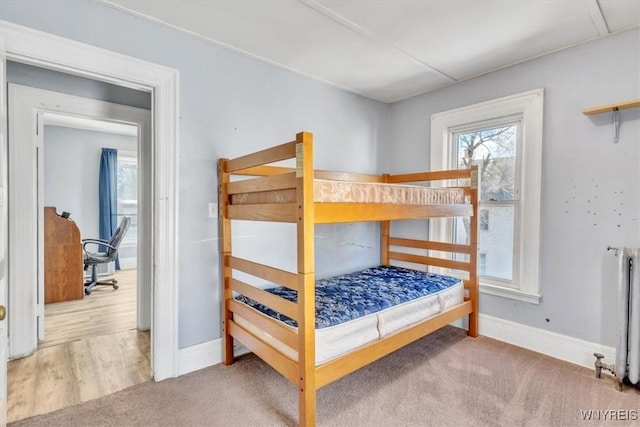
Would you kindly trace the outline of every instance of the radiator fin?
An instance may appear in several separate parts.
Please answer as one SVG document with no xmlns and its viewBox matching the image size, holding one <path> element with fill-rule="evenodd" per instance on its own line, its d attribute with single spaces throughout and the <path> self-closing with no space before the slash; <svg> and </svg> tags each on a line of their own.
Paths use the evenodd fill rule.
<svg viewBox="0 0 640 427">
<path fill-rule="evenodd" d="M 640 249 L 623 248 L 620 252 L 618 290 L 619 295 L 618 314 L 618 330 L 619 334 L 615 367 L 615 374 L 621 380 L 626 377 L 635 385 L 640 381 Z"/>
</svg>

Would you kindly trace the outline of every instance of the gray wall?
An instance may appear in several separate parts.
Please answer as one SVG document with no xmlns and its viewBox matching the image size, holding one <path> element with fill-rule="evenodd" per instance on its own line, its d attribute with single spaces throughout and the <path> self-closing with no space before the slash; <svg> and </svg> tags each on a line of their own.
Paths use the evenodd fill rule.
<svg viewBox="0 0 640 427">
<path fill-rule="evenodd" d="M 297 131 L 306 130 L 314 133 L 316 167 L 323 169 L 348 170 L 365 173 L 378 171 L 379 148 L 388 140 L 390 107 L 223 49 L 156 23 L 149 22 L 95 2 L 60 1 L 52 2 L 27 1 L 4 2 L 0 2 L 0 15 L 2 19 L 174 68 L 180 70 L 179 253 L 179 346 L 183 348 L 220 337 L 217 219 L 208 219 L 208 203 L 217 199 L 216 165 L 218 157 L 232 157 L 293 139 Z M 378 238 L 375 224 L 354 224 L 350 225 L 316 227 L 318 246 L 315 271 L 321 276 L 347 270 L 353 267 L 375 264 L 378 258 Z M 234 229 L 235 247 L 242 254 L 249 253 L 262 261 L 294 269 L 294 227 L 285 225 L 266 227 L 262 224 L 242 223 Z"/>
<path fill-rule="evenodd" d="M 383 168 L 391 172 L 402 172 L 420 169 L 429 163 L 430 117 L 435 113 L 537 88 L 545 88 L 542 178 L 541 278 L 542 303 L 536 305 L 482 294 L 479 307 L 482 313 L 606 345 L 615 345 L 616 313 L 616 257 L 606 250 L 607 245 L 640 247 L 640 109 L 621 111 L 620 143 L 612 144 L 612 114 L 587 117 L 580 112 L 586 108 L 640 97 L 640 32 L 636 29 L 543 57 L 424 95 L 418 96 L 392 105 L 392 135 L 384 157 L 389 161 Z"/>
<path fill-rule="evenodd" d="M 133 152 L 137 152 L 137 137 L 63 127 L 46 125 L 44 129 L 44 205 L 56 207 L 58 213 L 68 211 L 80 230 L 82 238 L 99 238 L 99 204 L 98 189 L 101 148 L 112 148 Z"/>
<path fill-rule="evenodd" d="M 82 77 L 15 62 L 7 61 L 7 82 L 44 89 L 92 99 L 146 109 L 151 109 L 151 94 Z"/>
</svg>

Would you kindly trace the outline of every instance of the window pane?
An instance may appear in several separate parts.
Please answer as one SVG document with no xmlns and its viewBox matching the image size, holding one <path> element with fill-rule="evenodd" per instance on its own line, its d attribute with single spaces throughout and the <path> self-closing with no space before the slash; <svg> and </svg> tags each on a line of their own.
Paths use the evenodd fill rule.
<svg viewBox="0 0 640 427">
<path fill-rule="evenodd" d="M 479 229 L 484 231 L 488 231 L 489 229 L 489 211 L 486 209 L 482 209 L 480 210 L 479 221 Z"/>
<path fill-rule="evenodd" d="M 118 180 L 117 193 L 119 199 L 130 200 L 137 200 L 137 165 L 133 164 L 118 162 Z"/>
<path fill-rule="evenodd" d="M 133 163 L 118 162 L 117 193 L 118 198 L 117 215 L 119 224 L 123 216 L 129 216 L 131 220 L 130 226 L 128 231 L 124 238 L 123 243 L 128 244 L 135 244 L 137 241 L 137 212 L 138 208 L 137 191 L 137 165 Z"/>
<path fill-rule="evenodd" d="M 486 256 L 486 263 L 485 272 L 481 275 L 507 280 L 513 280 L 513 251 L 514 229 L 514 206 L 492 206 L 486 207 L 490 221 L 490 226 L 488 230 L 480 230 L 480 249 Z"/>
<path fill-rule="evenodd" d="M 493 200 L 497 201 L 512 200 L 516 198 L 516 181 L 515 177 L 517 124 L 482 129 L 454 134 L 458 156 L 458 168 L 467 168 L 473 165 L 479 165 L 481 173 L 481 200 Z"/>
<path fill-rule="evenodd" d="M 514 233 L 514 215 L 515 209 L 513 205 L 505 206 L 486 206 L 481 209 L 486 211 L 487 221 L 490 225 L 487 230 L 479 229 L 480 250 L 484 259 L 481 260 L 479 274 L 483 277 L 495 278 L 509 281 L 513 280 L 513 255 Z M 455 243 L 468 244 L 469 221 L 465 218 L 456 218 L 454 225 L 454 233 Z M 468 260 L 468 256 L 457 256 L 458 260 Z"/>
<path fill-rule="evenodd" d="M 479 254 L 478 263 L 478 270 L 480 275 L 482 276 L 486 275 L 486 253 L 481 253 Z"/>
</svg>

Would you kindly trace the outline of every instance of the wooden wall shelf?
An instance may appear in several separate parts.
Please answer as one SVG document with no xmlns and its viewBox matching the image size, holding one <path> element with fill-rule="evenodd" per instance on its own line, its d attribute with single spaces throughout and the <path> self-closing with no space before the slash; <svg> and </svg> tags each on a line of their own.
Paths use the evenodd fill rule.
<svg viewBox="0 0 640 427">
<path fill-rule="evenodd" d="M 588 115 L 600 114 L 601 113 L 621 110 L 625 109 L 634 108 L 640 107 L 640 98 L 635 100 L 631 100 L 629 101 L 612 104 L 602 106 L 594 107 L 583 110 L 583 114 Z"/>
</svg>

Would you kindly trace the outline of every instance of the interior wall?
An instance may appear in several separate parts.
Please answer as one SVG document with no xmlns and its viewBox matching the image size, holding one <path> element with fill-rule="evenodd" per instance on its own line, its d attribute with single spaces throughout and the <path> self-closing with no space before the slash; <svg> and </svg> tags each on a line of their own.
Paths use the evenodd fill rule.
<svg viewBox="0 0 640 427">
<path fill-rule="evenodd" d="M 11 61 L 7 61 L 7 82 L 43 89 L 86 98 L 146 109 L 151 109 L 151 94 L 144 92 L 94 80 L 69 74 Z"/>
<path fill-rule="evenodd" d="M 2 19 L 177 69 L 180 73 L 179 243 L 179 348 L 220 338 L 220 297 L 217 218 L 208 218 L 208 203 L 217 201 L 217 160 L 221 157 L 230 158 L 292 140 L 297 132 L 304 130 L 314 133 L 315 162 L 316 168 L 367 173 L 375 173 L 379 168 L 379 150 L 389 137 L 390 107 L 228 50 L 154 22 L 135 17 L 96 2 L 52 2 L 23 1 L 0 3 L 0 15 Z M 316 227 L 316 274 L 324 276 L 378 263 L 379 255 L 377 225 L 363 223 Z M 284 268 L 295 270 L 295 230 L 292 225 L 242 223 L 233 227 L 234 246 L 240 256 L 246 256 Z"/>
<path fill-rule="evenodd" d="M 136 136 L 131 136 L 49 125 L 45 125 L 43 150 L 44 154 L 44 205 L 56 207 L 59 214 L 65 211 L 69 212 L 80 231 L 82 238 L 99 238 L 99 197 L 98 193 L 100 160 L 102 148 L 112 148 L 133 152 L 137 152 L 137 140 Z"/>
<path fill-rule="evenodd" d="M 585 116 L 580 112 L 586 108 L 640 98 L 640 30 L 632 30 L 561 51 L 445 88 L 396 103 L 391 106 L 392 123 L 391 140 L 384 157 L 388 162 L 382 167 L 392 173 L 412 171 L 429 164 L 430 134 L 430 118 L 432 114 L 538 88 L 545 89 L 542 167 L 541 256 L 541 303 L 537 305 L 481 294 L 480 311 L 485 314 L 605 345 L 614 346 L 616 341 L 616 274 L 617 260 L 607 245 L 640 247 L 640 109 L 620 111 L 620 140 L 613 144 L 612 114 Z"/>
</svg>

